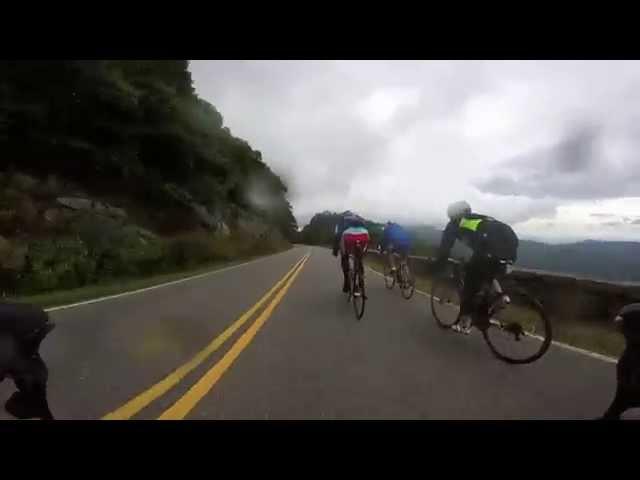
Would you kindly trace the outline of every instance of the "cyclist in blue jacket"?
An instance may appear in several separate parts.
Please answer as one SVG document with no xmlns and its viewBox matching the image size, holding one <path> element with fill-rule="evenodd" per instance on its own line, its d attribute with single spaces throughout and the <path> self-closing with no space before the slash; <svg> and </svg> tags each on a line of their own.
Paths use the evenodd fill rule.
<svg viewBox="0 0 640 480">
<path fill-rule="evenodd" d="M 391 267 L 392 273 L 396 272 L 394 253 L 397 253 L 401 256 L 402 260 L 406 260 L 411 246 L 411 240 L 406 230 L 396 223 L 388 221 L 383 231 L 382 249 L 387 252 L 388 260 Z"/>
</svg>

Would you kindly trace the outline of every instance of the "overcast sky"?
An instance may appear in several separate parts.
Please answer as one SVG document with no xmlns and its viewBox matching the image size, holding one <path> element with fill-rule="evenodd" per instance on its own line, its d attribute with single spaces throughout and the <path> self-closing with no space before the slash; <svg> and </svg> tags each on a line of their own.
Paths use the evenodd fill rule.
<svg viewBox="0 0 640 480">
<path fill-rule="evenodd" d="M 447 204 L 465 198 L 475 210 L 511 223 L 521 237 L 552 241 L 566 241 L 586 239 L 640 240 L 640 62 L 590 61 L 192 61 L 191 68 L 197 93 L 217 107 L 231 131 L 262 152 L 264 160 L 288 183 L 295 216 L 302 227 L 316 211 L 350 209 L 375 220 L 445 225 Z"/>
</svg>

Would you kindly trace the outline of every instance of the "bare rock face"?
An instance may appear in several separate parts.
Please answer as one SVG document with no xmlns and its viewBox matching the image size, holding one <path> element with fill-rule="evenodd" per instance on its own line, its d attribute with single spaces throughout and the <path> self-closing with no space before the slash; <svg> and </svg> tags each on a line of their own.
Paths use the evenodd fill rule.
<svg viewBox="0 0 640 480">
<path fill-rule="evenodd" d="M 204 204 L 197 203 L 189 193 L 172 184 L 166 184 L 165 191 L 170 195 L 179 203 L 193 211 L 202 226 L 223 236 L 229 236 L 230 230 L 224 221 L 222 215 L 217 211 L 212 213 Z"/>
<path fill-rule="evenodd" d="M 209 229 L 216 229 L 218 223 L 216 218 L 210 214 L 207 208 L 203 205 L 195 203 L 191 203 L 189 205 L 196 215 L 202 224 L 204 226 Z"/>
<path fill-rule="evenodd" d="M 249 215 L 243 214 L 238 217 L 238 228 L 243 231 L 255 237 L 259 237 L 263 236 L 270 230 L 270 226 L 265 223 L 259 219 Z"/>
<path fill-rule="evenodd" d="M 81 210 L 90 211 L 114 218 L 122 219 L 126 218 L 127 215 L 124 209 L 118 208 L 105 203 L 90 199 L 75 197 L 60 197 L 56 199 L 60 205 L 73 210 Z"/>
</svg>

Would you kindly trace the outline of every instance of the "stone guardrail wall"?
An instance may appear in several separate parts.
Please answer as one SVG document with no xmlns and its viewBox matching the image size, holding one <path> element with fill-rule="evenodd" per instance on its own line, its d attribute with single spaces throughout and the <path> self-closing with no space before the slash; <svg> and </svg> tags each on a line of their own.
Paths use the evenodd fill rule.
<svg viewBox="0 0 640 480">
<path fill-rule="evenodd" d="M 640 285 L 611 282 L 587 279 L 564 274 L 559 274 L 519 268 L 515 268 L 508 278 L 512 279 L 541 301 L 548 313 L 555 319 L 560 321 L 564 318 L 579 320 L 604 322 L 612 320 L 619 309 L 624 305 L 635 302 L 640 302 Z M 409 256 L 409 266 L 415 274 L 431 277 L 429 257 Z M 380 253 L 374 250 L 369 250 L 367 255 L 381 257 Z M 508 286 L 508 279 L 504 284 Z"/>
</svg>

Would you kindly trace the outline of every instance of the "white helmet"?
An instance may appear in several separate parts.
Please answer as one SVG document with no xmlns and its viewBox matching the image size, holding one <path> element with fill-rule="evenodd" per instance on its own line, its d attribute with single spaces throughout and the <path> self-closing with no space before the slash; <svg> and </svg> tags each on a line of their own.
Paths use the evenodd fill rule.
<svg viewBox="0 0 640 480">
<path fill-rule="evenodd" d="M 462 217 L 467 214 L 471 214 L 471 208 L 469 204 L 465 201 L 461 201 L 450 204 L 447 210 L 447 214 L 450 219 L 458 219 Z"/>
</svg>

